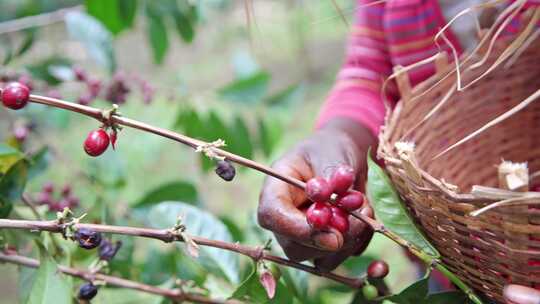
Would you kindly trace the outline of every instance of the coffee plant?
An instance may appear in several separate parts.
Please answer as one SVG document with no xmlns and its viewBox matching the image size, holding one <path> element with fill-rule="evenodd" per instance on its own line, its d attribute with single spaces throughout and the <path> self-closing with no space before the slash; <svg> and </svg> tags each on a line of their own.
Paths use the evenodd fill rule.
<svg viewBox="0 0 540 304">
<path fill-rule="evenodd" d="M 270 73 L 252 64 L 237 75 L 237 79 L 216 91 L 219 98 L 237 105 L 245 104 L 258 115 L 254 119 L 239 112 L 227 118 L 216 110 L 202 111 L 193 105 L 183 106 L 172 125 L 167 128 L 162 121 L 146 123 L 124 115 L 122 108 L 137 99 L 150 108 L 155 97 L 163 93 L 141 75 L 120 69 L 114 50 L 114 41 L 140 23 L 144 24 L 153 61 L 158 65 L 164 62 L 173 34 L 187 45 L 195 40 L 197 30 L 211 10 L 232 5 L 226 1 L 187 1 L 88 0 L 81 1 L 58 1 L 56 6 L 45 0 L 16 6 L 21 17 L 43 13 L 24 21 L 40 20 L 35 24 L 21 23 L 0 28 L 6 49 L 1 76 L 2 117 L 6 117 L 5 142 L 0 145 L 0 262 L 19 265 L 19 300 L 26 303 L 63 303 L 99 301 L 106 303 L 142 302 L 157 303 L 323 303 L 321 292 L 308 292 L 308 278 L 320 277 L 322 286 L 348 295 L 353 303 L 370 303 L 388 301 L 395 303 L 482 303 L 473 291 L 443 265 L 439 254 L 416 227 L 382 169 L 370 159 L 366 194 L 353 189 L 354 171 L 345 165 L 334 168 L 330 178 L 316 177 L 305 182 L 279 173 L 255 159 L 267 160 L 274 151 L 283 131 L 270 109 L 288 104 L 298 98 L 300 86 L 292 85 L 274 94 L 267 94 Z M 283 256 L 268 233 L 254 225 L 244 230 L 230 217 L 219 218 L 203 208 L 197 187 L 185 180 L 163 184 L 128 206 L 120 203 L 122 190 L 127 187 L 126 178 L 116 176 L 115 170 L 126 151 L 140 149 L 137 141 L 130 142 L 125 137 L 128 128 L 140 131 L 137 136 L 158 136 L 155 146 L 165 144 L 168 139 L 186 146 L 199 155 L 203 180 L 211 180 L 213 172 L 224 182 L 232 186 L 245 180 L 246 168 L 275 178 L 305 191 L 311 202 L 306 211 L 306 220 L 315 229 L 348 232 L 350 216 L 360 219 L 375 232 L 401 245 L 425 264 L 428 270 L 424 278 L 396 294 L 390 292 L 383 280 L 391 270 L 386 262 L 368 257 L 355 257 L 363 267 L 354 277 L 322 270 L 309 263 L 296 262 Z M 64 57 L 38 58 L 34 64 L 12 68 L 8 65 L 22 58 L 39 38 L 40 25 L 44 22 L 64 22 L 71 39 L 79 42 L 105 74 L 97 74 Z M 72 162 L 45 139 L 60 128 L 77 128 L 84 119 L 95 123 L 80 139 L 78 153 L 86 155 L 91 167 Z M 85 181 L 86 189 L 76 186 L 68 178 L 64 185 L 45 180 L 34 193 L 26 185 L 43 179 L 44 172 L 53 170 L 64 165 Z M 428 279 L 431 269 L 436 269 L 449 278 L 461 291 L 428 294 Z M 357 211 L 366 204 L 373 206 L 376 220 Z M 15 13 L 0 10 L 0 20 L 5 20 Z M 17 50 L 12 41 L 23 39 Z M 143 263 L 134 253 L 143 251 Z M 86 192 L 91 192 L 93 200 L 88 203 Z M 140 119 L 145 121 L 145 113 L 139 113 Z M 126 289 L 134 290 L 128 297 Z M 182 172 L 182 168 L 168 168 Z"/>
</svg>

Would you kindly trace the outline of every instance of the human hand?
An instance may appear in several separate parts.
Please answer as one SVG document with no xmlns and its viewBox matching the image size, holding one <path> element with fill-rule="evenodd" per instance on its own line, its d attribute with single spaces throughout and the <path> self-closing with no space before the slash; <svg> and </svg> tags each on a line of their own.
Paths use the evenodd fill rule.
<svg viewBox="0 0 540 304">
<path fill-rule="evenodd" d="M 296 261 L 315 259 L 315 265 L 323 270 L 332 270 L 351 255 L 360 253 L 367 247 L 373 232 L 361 221 L 349 215 L 350 225 L 348 231 L 343 234 L 332 228 L 322 231 L 315 230 L 307 223 L 305 213 L 309 202 L 304 191 L 277 179 L 272 177 L 267 177 L 260 196 L 258 215 L 259 222 L 261 226 L 273 232 L 288 257 Z M 331 121 L 311 136 L 298 144 L 273 164 L 273 168 L 282 174 L 306 181 L 318 175 L 328 179 L 336 167 L 342 165 L 350 166 L 356 174 L 355 185 L 358 190 L 363 191 L 363 187 L 366 177 L 367 166 L 366 162 L 368 147 L 375 144 L 375 139 L 369 131 L 354 121 L 343 119 Z M 367 203 L 358 211 L 367 216 L 373 216 L 373 211 Z"/>
<path fill-rule="evenodd" d="M 540 291 L 533 288 L 520 285 L 510 284 L 511 285 L 506 285 L 503 291 L 503 295 L 508 304 L 540 304 Z"/>
</svg>

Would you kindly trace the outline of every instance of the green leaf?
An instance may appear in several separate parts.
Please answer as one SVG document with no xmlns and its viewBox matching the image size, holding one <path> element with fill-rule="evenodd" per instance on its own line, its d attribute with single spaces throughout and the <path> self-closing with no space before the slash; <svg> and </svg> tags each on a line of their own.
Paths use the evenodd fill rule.
<svg viewBox="0 0 540 304">
<path fill-rule="evenodd" d="M 27 181 L 28 169 L 28 163 L 26 159 L 21 159 L 10 168 L 0 179 L 0 218 L 6 218 L 12 210 L 13 204 L 17 201 L 19 201 L 22 194 Z"/>
<path fill-rule="evenodd" d="M 22 158 L 25 156 L 18 150 L 8 145 L 1 143 L 0 144 L 0 176 L 6 172 L 10 167 Z"/>
<path fill-rule="evenodd" d="M 296 103 L 301 101 L 304 97 L 305 91 L 303 86 L 298 84 L 294 84 L 276 93 L 265 99 L 265 104 L 272 107 L 285 107 L 290 106 Z"/>
<path fill-rule="evenodd" d="M 33 64 L 26 67 L 29 72 L 33 78 L 45 81 L 50 85 L 57 85 L 64 81 L 56 72 L 59 68 L 67 68 L 71 69 L 71 63 L 68 59 L 60 57 L 51 57 L 41 61 Z"/>
<path fill-rule="evenodd" d="M 30 304 L 72 304 L 72 299 L 71 293 L 72 287 L 72 280 L 59 271 L 56 263 L 42 245 L 39 245 L 40 255 L 40 265 L 35 276 L 27 303 Z"/>
<path fill-rule="evenodd" d="M 429 255 L 436 258 L 440 256 L 438 252 L 423 235 L 414 223 L 395 189 L 394 189 L 390 180 L 383 170 L 370 158 L 368 158 L 368 170 L 367 193 L 370 202 L 375 212 L 376 218 L 382 222 L 386 228 L 417 247 Z"/>
<path fill-rule="evenodd" d="M 37 271 L 36 269 L 19 266 L 18 286 L 18 295 L 19 303 L 26 303 L 30 295 L 32 283 Z"/>
<path fill-rule="evenodd" d="M 237 154 L 246 158 L 252 158 L 253 154 L 253 146 L 250 137 L 250 133 L 246 124 L 244 120 L 240 116 L 236 116 L 230 132 L 231 136 L 229 142 L 227 143 L 229 147 L 228 150 L 233 153 Z"/>
<path fill-rule="evenodd" d="M 225 216 L 220 216 L 219 218 L 227 227 L 233 237 L 234 241 L 242 243 L 244 241 L 245 237 L 244 238 L 244 233 L 240 227 L 229 217 Z"/>
<path fill-rule="evenodd" d="M 460 291 L 447 291 L 449 292 L 445 292 L 435 293 L 430 295 L 425 299 L 424 303 L 427 304 L 459 304 L 468 303 L 468 298 L 466 294 Z"/>
<path fill-rule="evenodd" d="M 230 101 L 242 103 L 255 104 L 262 101 L 263 96 L 266 94 L 270 77 L 268 73 L 264 71 L 261 71 L 249 77 L 240 79 L 233 82 L 218 90 L 218 94 L 224 99 Z"/>
<path fill-rule="evenodd" d="M 196 205 L 198 201 L 198 194 L 196 189 L 194 185 L 190 183 L 181 181 L 179 182 L 172 182 L 164 184 L 152 190 L 145 195 L 140 201 L 135 204 L 134 208 L 147 207 L 165 201 L 182 201 L 194 205 Z"/>
<path fill-rule="evenodd" d="M 189 280 L 193 281 L 199 285 L 203 284 L 206 278 L 207 272 L 197 263 L 195 263 L 181 251 L 172 248 L 172 250 L 162 250 L 162 248 L 152 248 L 148 253 L 145 260 L 140 265 L 140 269 L 142 270 L 141 277 L 142 281 L 147 284 L 156 285 L 162 284 L 172 277 L 176 277 L 182 280 L 188 281 Z"/>
<path fill-rule="evenodd" d="M 178 216 L 182 216 L 182 223 L 186 226 L 188 234 L 229 242 L 233 242 L 233 238 L 225 225 L 220 220 L 210 213 L 185 203 L 169 201 L 171 202 L 163 202 L 150 208 L 145 214 L 145 220 L 147 225 L 155 228 L 164 229 L 173 227 L 176 224 Z M 219 274 L 223 276 L 233 283 L 239 282 L 239 264 L 238 255 L 231 252 L 215 248 L 201 247 L 198 261 L 205 267 L 209 269 L 214 273 Z M 179 244 L 182 248 L 184 244 Z"/>
<path fill-rule="evenodd" d="M 258 118 L 258 144 L 260 148 L 263 152 L 266 157 L 269 157 L 276 147 L 280 140 L 283 134 L 283 130 L 280 124 L 278 119 L 270 119 Z"/>
<path fill-rule="evenodd" d="M 88 14 L 99 20 L 114 36 L 132 25 L 136 9 L 137 1 L 135 0 L 86 0 L 85 4 Z"/>
<path fill-rule="evenodd" d="M 44 172 L 47 168 L 50 160 L 50 155 L 48 147 L 44 147 L 30 157 L 30 165 L 28 173 L 28 179 L 31 179 L 39 175 Z"/>
<path fill-rule="evenodd" d="M 35 29 L 37 28 L 32 28 L 25 31 L 24 30 L 25 36 L 25 37 L 19 48 L 16 53 L 16 56 L 21 56 L 27 52 L 29 50 L 30 50 L 35 40 L 37 30 Z"/>
<path fill-rule="evenodd" d="M 116 62 L 114 52 L 112 34 L 97 19 L 85 13 L 79 12 L 71 12 L 66 15 L 66 24 L 68 32 L 72 39 L 74 39 L 82 43 L 93 59 L 100 65 L 112 72 L 116 69 Z"/>
<path fill-rule="evenodd" d="M 193 23 L 194 19 L 189 15 L 191 12 L 189 4 L 185 3 L 186 9 L 180 8 L 177 2 L 173 1 L 170 12 L 176 26 L 176 28 L 181 37 L 183 41 L 189 43 L 193 41 L 195 34 L 194 26 Z"/>
<path fill-rule="evenodd" d="M 413 304 L 424 303 L 424 299 L 425 299 L 428 293 L 428 288 L 429 276 L 426 277 L 414 283 L 407 287 L 398 294 L 392 296 L 387 299 L 397 304 Z"/>
<path fill-rule="evenodd" d="M 308 296 L 309 287 L 308 289 L 309 279 L 309 273 L 294 268 L 288 267 L 282 267 L 282 279 L 286 286 L 294 296 L 303 302 L 308 302 L 309 294 Z"/>
<path fill-rule="evenodd" d="M 276 277 L 276 292 L 273 299 L 269 299 L 264 288 L 260 283 L 259 276 L 256 265 L 252 263 L 252 270 L 250 274 L 234 292 L 230 298 L 244 301 L 247 303 L 259 304 L 270 303 L 291 303 L 294 297 L 285 285 L 283 281 Z"/>
<path fill-rule="evenodd" d="M 153 56 L 155 64 L 161 64 L 163 61 L 167 51 L 169 44 L 166 27 L 164 23 L 164 20 L 159 10 L 152 5 L 147 5 L 146 13 L 147 19 L 147 35 L 151 46 L 153 51 Z"/>
</svg>

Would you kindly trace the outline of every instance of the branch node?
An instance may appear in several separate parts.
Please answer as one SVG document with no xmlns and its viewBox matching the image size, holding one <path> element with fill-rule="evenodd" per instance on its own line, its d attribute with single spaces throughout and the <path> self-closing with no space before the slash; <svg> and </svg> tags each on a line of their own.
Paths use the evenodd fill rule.
<svg viewBox="0 0 540 304">
<path fill-rule="evenodd" d="M 225 157 L 219 155 L 215 150 L 216 149 L 226 146 L 226 145 L 225 141 L 221 139 L 218 139 L 214 141 L 213 142 L 201 144 L 197 146 L 195 152 L 200 153 L 204 153 L 208 158 L 218 160 L 225 160 Z"/>
</svg>

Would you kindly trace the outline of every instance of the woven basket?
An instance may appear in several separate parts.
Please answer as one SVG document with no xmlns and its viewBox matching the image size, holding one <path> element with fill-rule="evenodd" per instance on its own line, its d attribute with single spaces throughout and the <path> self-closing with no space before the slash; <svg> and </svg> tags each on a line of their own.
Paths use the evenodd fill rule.
<svg viewBox="0 0 540 304">
<path fill-rule="evenodd" d="M 535 39 L 510 67 L 500 66 L 472 86 L 461 92 L 448 93 L 456 84 L 456 73 L 448 73 L 454 69 L 442 53 L 436 60 L 437 73 L 433 77 L 411 89 L 406 73 L 397 73 L 397 83 L 403 99 L 389 112 L 386 125 L 381 133 L 378 156 L 385 161 L 386 169 L 401 196 L 407 203 L 411 213 L 435 247 L 441 252 L 443 262 L 455 273 L 477 291 L 497 302 L 503 303 L 502 288 L 510 282 L 540 288 L 540 196 L 537 194 L 495 189 L 501 187 L 501 179 L 497 167 L 503 159 L 514 162 L 527 162 L 530 173 L 540 171 L 540 101 L 534 102 L 519 112 L 438 158 L 433 158 L 444 150 L 515 106 L 540 88 L 540 39 Z M 486 64 L 477 69 L 467 71 L 467 65 L 462 66 L 462 83 L 468 83 L 483 73 L 495 60 L 512 40 L 497 42 Z M 492 209 L 476 217 L 470 216 L 471 212 L 501 200 L 529 195 L 537 197 L 519 201 L 521 205 L 505 206 Z M 406 153 L 395 147 L 401 140 L 414 143 L 414 150 Z M 438 111 L 423 123 L 418 123 L 446 97 L 447 101 Z M 540 180 L 531 180 L 531 184 L 539 184 Z"/>
</svg>

